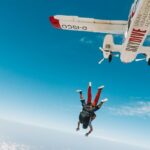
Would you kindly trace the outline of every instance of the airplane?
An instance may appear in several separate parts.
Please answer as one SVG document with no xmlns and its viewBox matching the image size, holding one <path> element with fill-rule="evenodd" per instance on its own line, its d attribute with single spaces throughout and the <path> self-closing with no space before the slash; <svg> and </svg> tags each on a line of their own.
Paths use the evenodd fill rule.
<svg viewBox="0 0 150 150">
<path fill-rule="evenodd" d="M 92 18 L 84 18 L 76 16 L 70 16 L 60 15 L 50 16 L 49 19 L 52 25 L 56 28 L 66 30 L 80 31 L 84 31 L 100 33 L 106 33 L 106 35 L 104 38 L 103 47 L 99 47 L 100 51 L 102 51 L 103 55 L 103 59 L 99 61 L 99 65 L 100 64 L 106 59 L 110 62 L 112 61 L 112 57 L 115 56 L 117 57 L 119 55 L 114 55 L 115 52 L 119 53 L 120 58 L 121 62 L 126 63 L 130 63 L 134 61 L 139 61 L 146 60 L 149 66 L 150 64 L 150 47 L 148 46 L 143 46 L 143 44 L 147 36 L 150 35 L 150 0 L 134 0 L 134 3 L 133 3 L 129 14 L 128 21 L 116 20 L 100 20 Z M 123 35 L 123 40 L 122 45 L 119 45 L 114 43 L 113 34 Z M 143 58 L 137 59 L 138 54 L 142 54 Z"/>
</svg>

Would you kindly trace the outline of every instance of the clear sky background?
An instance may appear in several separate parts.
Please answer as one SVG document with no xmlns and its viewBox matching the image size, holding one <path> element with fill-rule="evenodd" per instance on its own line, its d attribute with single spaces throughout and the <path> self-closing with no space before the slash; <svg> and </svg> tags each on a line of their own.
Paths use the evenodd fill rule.
<svg viewBox="0 0 150 150">
<path fill-rule="evenodd" d="M 55 14 L 72 15 L 102 19 L 106 19 L 127 20 L 130 8 L 133 1 L 131 0 L 122 1 L 118 0 L 95 0 L 91 1 L 84 0 L 80 1 L 62 0 L 57 1 L 51 0 L 21 0 L 6 0 L 0 2 L 0 12 L 1 16 L 0 31 L 0 118 L 33 124 L 75 132 L 76 125 L 78 118 L 78 114 L 81 108 L 79 99 L 79 95 L 74 91 L 79 88 L 83 89 L 85 98 L 88 82 L 92 81 L 93 96 L 95 96 L 98 87 L 104 83 L 105 87 L 100 98 L 108 97 L 109 101 L 104 106 L 97 114 L 97 119 L 93 122 L 94 130 L 93 135 L 132 143 L 149 147 L 150 132 L 149 128 L 150 124 L 150 68 L 144 61 L 136 63 L 126 64 L 121 63 L 118 58 L 114 58 L 110 65 L 106 60 L 102 65 L 98 65 L 98 61 L 103 57 L 97 47 L 102 46 L 104 34 L 82 32 L 64 31 L 55 29 L 50 25 L 48 17 Z M 116 43 L 121 43 L 122 36 L 113 35 Z"/>
</svg>

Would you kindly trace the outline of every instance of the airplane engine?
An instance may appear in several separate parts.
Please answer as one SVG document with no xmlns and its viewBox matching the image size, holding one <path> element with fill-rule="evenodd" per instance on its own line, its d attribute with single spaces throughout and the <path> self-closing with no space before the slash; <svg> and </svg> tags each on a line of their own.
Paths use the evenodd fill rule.
<svg viewBox="0 0 150 150">
<path fill-rule="evenodd" d="M 113 36 L 109 34 L 105 36 L 103 44 L 103 55 L 106 60 L 107 58 L 110 63 L 112 60 L 112 50 L 114 49 L 114 45 Z"/>
<path fill-rule="evenodd" d="M 103 49 L 108 51 L 112 51 L 110 50 L 114 49 L 114 45 L 113 36 L 109 34 L 105 36 L 103 44 Z"/>
</svg>

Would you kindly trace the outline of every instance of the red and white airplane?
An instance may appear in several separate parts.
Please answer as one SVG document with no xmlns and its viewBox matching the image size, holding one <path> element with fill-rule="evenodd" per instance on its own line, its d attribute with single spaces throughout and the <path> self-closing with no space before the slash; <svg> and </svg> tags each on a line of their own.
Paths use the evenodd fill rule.
<svg viewBox="0 0 150 150">
<path fill-rule="evenodd" d="M 146 46 L 142 46 L 148 34 L 149 36 L 150 34 L 150 0 L 135 0 L 131 8 L 128 21 L 108 20 L 101 20 L 90 18 L 83 18 L 75 16 L 70 16 L 58 15 L 52 16 L 49 18 L 52 25 L 56 28 L 67 30 L 82 31 L 94 32 L 103 33 L 107 33 L 104 39 L 103 46 L 103 47 L 99 49 L 103 52 L 103 54 L 104 58 L 98 63 L 101 63 L 104 59 L 108 59 L 110 63 L 111 62 L 113 54 L 113 52 L 119 52 L 121 61 L 125 63 L 129 63 L 135 61 L 145 60 L 149 63 L 147 64 L 150 65 L 150 47 Z M 118 45 L 114 44 L 113 35 L 114 34 L 123 34 L 124 36 L 123 44 L 122 45 Z M 140 59 L 136 59 L 138 54 L 143 54 L 144 58 Z"/>
</svg>

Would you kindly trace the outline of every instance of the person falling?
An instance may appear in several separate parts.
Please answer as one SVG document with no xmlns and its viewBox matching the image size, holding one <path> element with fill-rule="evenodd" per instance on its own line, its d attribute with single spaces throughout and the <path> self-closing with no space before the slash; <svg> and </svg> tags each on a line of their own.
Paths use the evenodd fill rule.
<svg viewBox="0 0 150 150">
<path fill-rule="evenodd" d="M 101 108 L 101 107 L 108 99 L 106 98 L 102 100 L 101 101 L 98 105 L 98 103 L 101 93 L 101 92 L 104 87 L 105 86 L 102 86 L 98 87 L 98 90 L 95 98 L 92 104 L 92 99 L 91 86 L 92 86 L 90 81 L 88 87 L 88 94 L 87 92 L 88 99 L 87 97 L 87 102 L 85 102 L 85 100 L 82 94 L 82 90 L 77 90 L 77 91 L 80 95 L 80 99 L 82 106 L 82 110 L 79 115 L 79 119 L 78 124 L 76 130 L 77 131 L 81 130 L 80 129 L 80 124 L 84 125 L 83 126 L 83 129 L 87 129 L 88 127 L 90 128 L 89 132 L 88 132 L 84 135 L 87 136 L 93 131 L 92 122 L 96 117 L 96 116 L 95 112 Z"/>
</svg>

